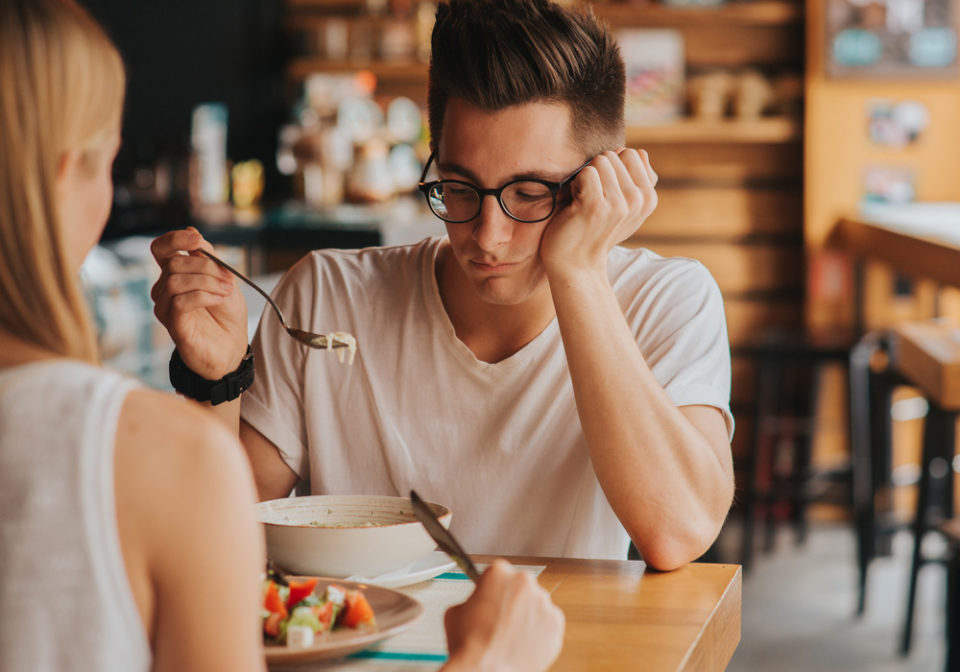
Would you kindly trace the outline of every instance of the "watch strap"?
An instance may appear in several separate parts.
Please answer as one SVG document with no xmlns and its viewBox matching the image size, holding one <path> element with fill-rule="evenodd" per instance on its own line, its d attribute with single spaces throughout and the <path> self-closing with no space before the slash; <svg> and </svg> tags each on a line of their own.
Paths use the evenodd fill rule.
<svg viewBox="0 0 960 672">
<path fill-rule="evenodd" d="M 237 398 L 252 385 L 254 378 L 254 361 L 252 348 L 248 345 L 247 352 L 236 370 L 217 380 L 209 380 L 196 373 L 185 364 L 175 348 L 172 354 L 169 365 L 169 373 L 170 381 L 176 391 L 192 399 L 203 402 L 208 401 L 214 406 Z"/>
</svg>

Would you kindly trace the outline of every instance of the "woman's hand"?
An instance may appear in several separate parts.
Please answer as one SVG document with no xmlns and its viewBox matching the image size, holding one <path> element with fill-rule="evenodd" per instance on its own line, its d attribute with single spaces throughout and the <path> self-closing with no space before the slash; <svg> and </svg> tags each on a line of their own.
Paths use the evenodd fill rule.
<svg viewBox="0 0 960 672">
<path fill-rule="evenodd" d="M 197 250 L 204 249 L 212 252 L 213 248 L 194 228 L 188 228 L 161 235 L 152 242 L 151 250 L 162 272 L 150 293 L 155 305 L 154 313 L 170 334 L 184 363 L 196 373 L 210 380 L 218 380 L 238 367 L 247 349 L 247 308 L 242 295 L 235 285 L 233 275 Z"/>
<path fill-rule="evenodd" d="M 657 195 L 654 188 L 658 179 L 650 164 L 647 151 L 625 148 L 617 152 L 607 151 L 595 157 L 571 183 L 571 202 L 555 214 L 543 232 L 540 249 L 541 258 L 549 276 L 572 270 L 593 270 L 605 273 L 607 256 L 612 248 L 632 235 L 655 209 L 657 202 Z"/>
<path fill-rule="evenodd" d="M 481 576 L 475 591 L 465 603 L 451 608 L 445 614 L 445 624 L 450 658 L 445 670 L 451 672 L 462 670 L 507 672 L 513 670 L 531 672 L 547 669 L 556 659 L 561 649 L 565 622 L 563 612 L 552 603 L 549 595 L 530 574 L 514 568 L 504 560 L 496 560 Z"/>
</svg>

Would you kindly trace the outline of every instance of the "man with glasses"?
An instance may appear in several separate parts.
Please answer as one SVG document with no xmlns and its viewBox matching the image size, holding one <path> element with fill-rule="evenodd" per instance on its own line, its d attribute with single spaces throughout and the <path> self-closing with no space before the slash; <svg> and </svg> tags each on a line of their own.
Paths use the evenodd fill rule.
<svg viewBox="0 0 960 672">
<path fill-rule="evenodd" d="M 292 341 L 271 314 L 263 318 L 254 345 L 257 378 L 242 400 L 219 405 L 216 410 L 238 426 L 264 498 L 285 496 L 299 480 L 316 493 L 405 493 L 412 489 L 453 509 L 453 530 L 469 552 L 523 555 L 624 558 L 631 538 L 648 564 L 664 569 L 676 568 L 705 552 L 717 536 L 732 499 L 730 363 L 721 296 L 710 274 L 697 262 L 617 246 L 637 230 L 656 205 L 655 176 L 645 152 L 623 148 L 624 66 L 610 32 L 590 15 L 542 0 L 450 0 L 439 5 L 433 37 L 429 97 L 432 150 L 419 187 L 430 210 L 446 223 L 447 236 L 408 246 L 351 251 L 324 250 L 311 253 L 288 272 L 274 293 L 289 323 L 316 332 L 344 330 L 356 335 L 360 349 L 352 369 Z M 158 315 L 171 332 L 184 364 L 205 379 L 216 380 L 232 373 L 246 352 L 239 292 L 213 283 L 220 271 L 207 259 L 174 255 L 202 244 L 195 232 L 177 232 L 157 240 L 154 250 L 164 270 L 155 292 Z"/>
<path fill-rule="evenodd" d="M 487 195 L 494 195 L 506 215 L 520 223 L 535 223 L 548 219 L 556 209 L 558 195 L 591 161 L 584 162 L 575 172 L 558 182 L 526 178 L 512 180 L 498 189 L 482 189 L 464 181 L 442 179 L 424 183 L 424 179 L 436 157 L 436 152 L 432 152 L 425 166 L 419 184 L 419 189 L 426 197 L 428 206 L 435 215 L 447 223 L 466 223 L 475 219 L 481 212 L 482 198 Z"/>
</svg>

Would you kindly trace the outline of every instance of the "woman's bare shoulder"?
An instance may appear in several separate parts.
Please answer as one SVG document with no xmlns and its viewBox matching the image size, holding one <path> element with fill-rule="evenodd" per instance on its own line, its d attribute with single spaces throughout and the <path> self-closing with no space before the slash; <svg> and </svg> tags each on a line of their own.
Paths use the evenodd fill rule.
<svg viewBox="0 0 960 672">
<path fill-rule="evenodd" d="M 225 450 L 231 452 L 240 448 L 239 438 L 229 432 L 227 428 L 207 410 L 195 403 L 161 391 L 140 388 L 130 392 L 121 411 L 117 438 L 118 444 L 129 440 L 139 445 L 138 451 L 148 448 L 162 449 L 167 456 L 174 457 L 178 452 L 199 450 L 206 452 L 221 453 Z"/>
<path fill-rule="evenodd" d="M 194 403 L 167 393 L 146 389 L 130 391 L 121 411 L 116 438 L 116 465 L 118 477 L 138 482 L 148 492 L 164 498 L 171 497 L 185 503 L 192 500 L 196 503 L 212 488 L 218 491 L 220 496 L 236 501 L 240 499 L 254 501 L 252 478 L 248 460 L 237 435 L 233 434 L 207 410 Z"/>
</svg>

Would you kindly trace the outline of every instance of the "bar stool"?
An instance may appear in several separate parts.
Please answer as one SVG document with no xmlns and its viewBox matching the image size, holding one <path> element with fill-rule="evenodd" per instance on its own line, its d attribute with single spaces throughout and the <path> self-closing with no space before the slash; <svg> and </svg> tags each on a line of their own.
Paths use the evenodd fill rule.
<svg viewBox="0 0 960 672">
<path fill-rule="evenodd" d="M 939 528 L 950 544 L 950 555 L 948 563 L 946 636 L 946 657 L 945 668 L 946 672 L 960 672 L 960 519 L 954 518 L 943 522 Z"/>
<path fill-rule="evenodd" d="M 812 488 L 814 480 L 836 480 L 849 484 L 850 472 L 846 469 L 831 473 L 814 473 L 811 467 L 811 451 L 816 422 L 816 397 L 823 366 L 833 363 L 846 367 L 855 341 L 850 333 L 799 333 L 774 330 L 764 335 L 759 341 L 741 350 L 742 354 L 755 355 L 757 363 L 755 419 L 750 451 L 746 458 L 746 483 L 742 495 L 743 528 L 739 562 L 747 572 L 751 564 L 757 518 L 762 518 L 764 529 L 764 551 L 772 550 L 775 524 L 775 511 L 778 506 L 788 507 L 798 544 L 804 542 L 807 530 L 806 510 L 809 503 L 821 498 Z"/>
<path fill-rule="evenodd" d="M 904 525 L 894 518 L 892 503 L 892 422 L 891 410 L 894 390 L 907 382 L 889 366 L 890 334 L 884 331 L 867 333 L 851 351 L 849 369 L 850 436 L 852 467 L 852 506 L 857 545 L 858 581 L 857 616 L 863 615 L 865 609 L 868 568 L 873 559 L 879 555 L 889 555 L 893 533 Z"/>
<path fill-rule="evenodd" d="M 952 463 L 955 451 L 955 426 L 960 407 L 960 340 L 956 335 L 958 330 L 940 322 L 929 321 L 917 323 L 908 323 L 894 328 L 891 354 L 894 366 L 909 382 L 923 392 L 930 404 L 924 426 L 916 511 L 912 525 L 914 540 L 905 617 L 900 647 L 901 655 L 907 655 L 911 645 L 917 579 L 921 566 L 933 560 L 922 555 L 922 541 L 927 532 L 937 530 L 940 522 L 953 516 L 953 470 Z"/>
</svg>

